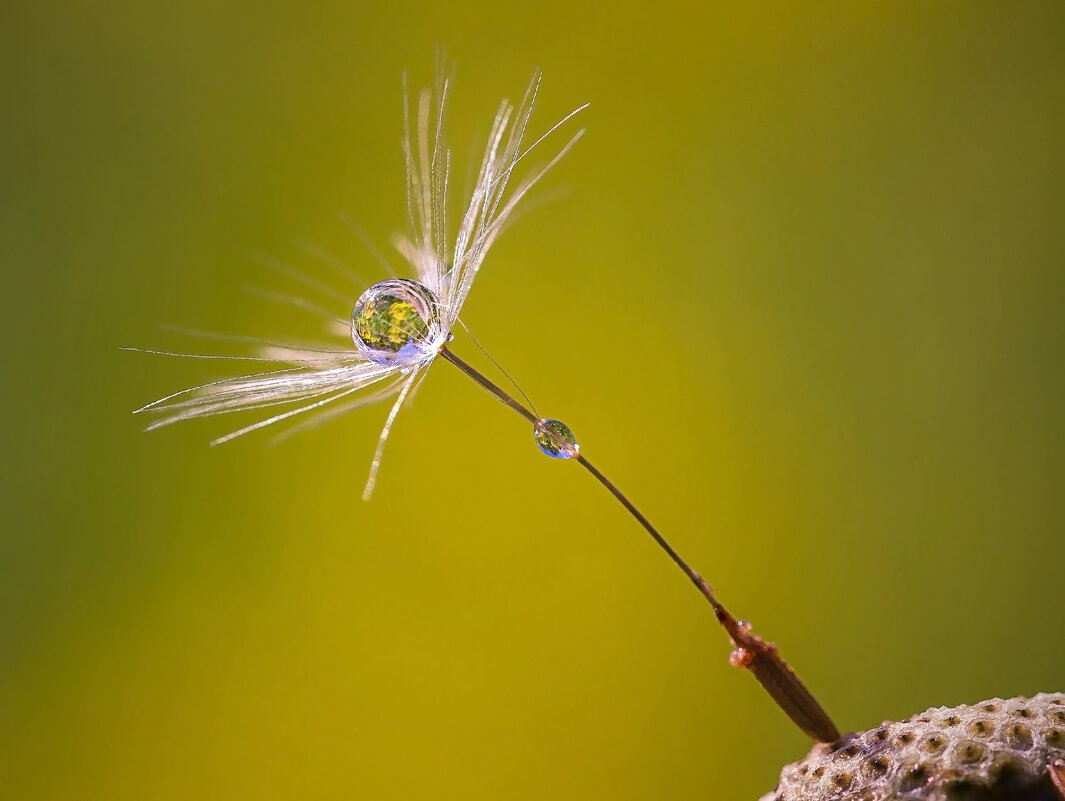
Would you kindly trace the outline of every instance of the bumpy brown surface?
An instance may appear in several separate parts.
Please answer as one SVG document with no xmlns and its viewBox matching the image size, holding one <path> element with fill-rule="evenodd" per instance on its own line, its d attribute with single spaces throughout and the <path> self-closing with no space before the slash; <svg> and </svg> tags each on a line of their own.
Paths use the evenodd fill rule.
<svg viewBox="0 0 1065 801">
<path fill-rule="evenodd" d="M 761 801 L 887 801 L 891 799 L 942 801 L 1061 801 L 1048 777 L 1047 764 L 1054 759 L 1065 759 L 1065 694 L 1040 694 L 1032 698 L 994 699 L 969 706 L 933 708 L 904 722 L 888 722 L 868 731 L 849 734 L 832 744 L 818 744 L 803 761 L 784 767 L 777 790 L 762 797 Z"/>
</svg>

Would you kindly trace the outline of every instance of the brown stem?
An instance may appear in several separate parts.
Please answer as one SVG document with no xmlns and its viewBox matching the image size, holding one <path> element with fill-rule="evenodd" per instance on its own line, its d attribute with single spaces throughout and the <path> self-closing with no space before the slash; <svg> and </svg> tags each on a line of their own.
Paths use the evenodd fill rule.
<svg viewBox="0 0 1065 801">
<path fill-rule="evenodd" d="M 735 649 L 729 659 L 732 664 L 750 671 L 778 705 L 800 729 L 816 741 L 831 742 L 840 738 L 838 729 L 824 710 L 779 654 L 776 646 L 763 640 L 752 631 L 749 624 L 739 621 L 717 600 L 709 583 L 687 563 L 617 486 L 595 467 L 583 454 L 576 452 L 573 458 L 618 500 L 682 571 L 711 606 L 718 621 L 728 634 Z M 443 346 L 440 355 L 513 410 L 537 427 L 541 422 L 535 414 L 470 365 Z"/>
</svg>

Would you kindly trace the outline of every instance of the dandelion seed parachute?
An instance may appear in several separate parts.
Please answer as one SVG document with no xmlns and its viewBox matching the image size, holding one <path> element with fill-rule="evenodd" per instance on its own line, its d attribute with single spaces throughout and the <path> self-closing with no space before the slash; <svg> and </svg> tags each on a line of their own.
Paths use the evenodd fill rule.
<svg viewBox="0 0 1065 801">
<path fill-rule="evenodd" d="M 214 445 L 300 415 L 331 416 L 381 399 L 396 397 L 380 435 L 363 498 L 373 491 L 384 447 L 399 411 L 439 355 L 533 425 L 535 441 L 547 456 L 574 461 L 586 470 L 627 510 L 701 593 L 735 646 L 734 663 L 749 670 L 792 721 L 813 738 L 827 743 L 839 738 L 839 730 L 772 645 L 756 635 L 718 601 L 709 584 L 680 556 L 636 506 L 583 454 L 573 433 L 563 422 L 538 416 L 446 347 L 466 297 L 488 251 L 518 203 L 584 133 L 579 131 L 543 166 L 507 191 L 515 167 L 533 148 L 585 106 L 571 112 L 525 150 L 521 147 L 541 79 L 536 74 L 518 107 L 504 101 L 495 118 L 474 188 L 453 242 L 449 241 L 446 208 L 451 161 L 443 136 L 443 111 L 449 85 L 441 80 L 436 97 L 426 89 L 418 98 L 416 135 L 411 132 L 409 111 L 405 105 L 407 195 L 411 234 L 395 244 L 414 269 L 416 279 L 394 278 L 373 285 L 360 294 L 350 313 L 350 346 L 288 346 L 262 341 L 259 355 L 244 357 L 194 356 L 200 358 L 242 359 L 279 365 L 277 369 L 207 383 L 166 396 L 137 411 L 161 415 L 149 428 L 157 428 L 181 421 L 240 411 L 280 407 L 284 410 L 214 440 Z M 311 302 L 291 303 L 335 323 L 338 317 Z M 302 282 L 335 299 L 334 290 L 311 279 Z"/>
<path fill-rule="evenodd" d="M 522 148 L 542 77 L 536 71 L 519 105 L 503 100 L 492 124 L 476 179 L 453 239 L 449 235 L 448 199 L 452 157 L 444 136 L 444 113 L 450 83 L 441 77 L 435 93 L 425 88 L 418 96 L 413 127 L 409 102 L 404 102 L 404 154 L 410 234 L 396 241 L 398 251 L 413 267 L 415 279 L 395 278 L 372 285 L 359 296 L 350 313 L 350 345 L 292 346 L 263 342 L 253 356 L 169 355 L 257 362 L 276 368 L 203 384 L 168 395 L 138 409 L 137 413 L 157 415 L 149 430 L 188 420 L 250 410 L 279 409 L 276 413 L 213 440 L 215 445 L 298 416 L 320 418 L 395 396 L 379 439 L 363 497 L 371 494 L 386 442 L 397 414 L 448 341 L 484 259 L 520 201 L 581 137 L 583 130 L 576 132 L 542 167 L 511 185 L 515 167 L 554 131 L 587 106 L 581 106 L 563 118 L 528 147 Z M 292 298 L 289 304 L 334 321 L 340 317 L 307 300 Z M 336 292 L 312 280 L 303 282 L 335 301 Z M 265 292 L 267 299 L 283 299 Z"/>
</svg>

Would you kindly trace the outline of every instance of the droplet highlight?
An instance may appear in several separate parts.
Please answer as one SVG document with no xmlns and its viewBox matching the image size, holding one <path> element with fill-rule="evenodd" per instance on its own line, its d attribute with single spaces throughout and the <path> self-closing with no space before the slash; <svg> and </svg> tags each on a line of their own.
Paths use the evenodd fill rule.
<svg viewBox="0 0 1065 801">
<path fill-rule="evenodd" d="M 541 451 L 549 457 L 563 459 L 572 459 L 578 455 L 580 447 L 572 430 L 565 424 L 560 421 L 552 419 L 541 419 L 534 425 L 534 437 Z"/>
</svg>

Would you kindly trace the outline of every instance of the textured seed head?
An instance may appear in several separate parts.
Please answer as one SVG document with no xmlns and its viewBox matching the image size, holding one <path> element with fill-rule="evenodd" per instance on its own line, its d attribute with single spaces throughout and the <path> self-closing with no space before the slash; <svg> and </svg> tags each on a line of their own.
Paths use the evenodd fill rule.
<svg viewBox="0 0 1065 801">
<path fill-rule="evenodd" d="M 1065 759 L 1065 694 L 1040 694 L 1032 698 L 994 699 L 970 706 L 933 708 L 904 722 L 886 722 L 873 730 L 849 734 L 832 744 L 817 744 L 806 758 L 783 769 L 777 790 L 762 797 L 761 801 L 968 801 L 1060 801 L 1048 774 L 1047 765 L 1055 759 Z"/>
</svg>

